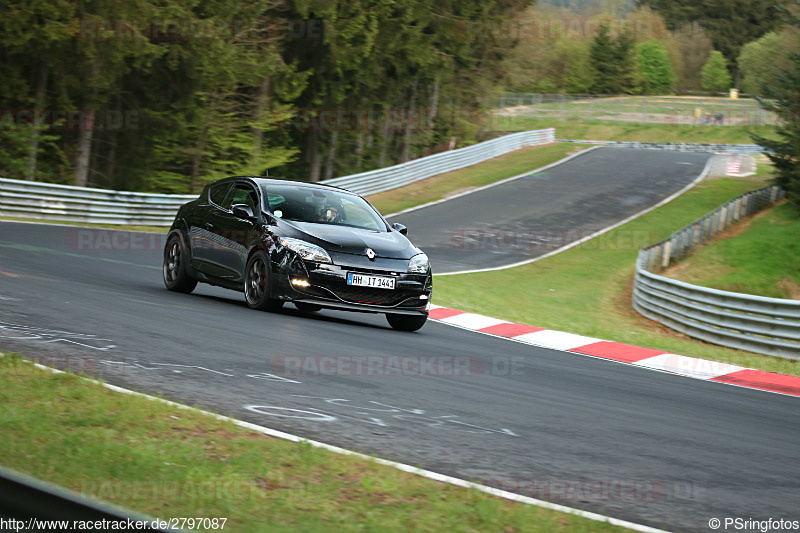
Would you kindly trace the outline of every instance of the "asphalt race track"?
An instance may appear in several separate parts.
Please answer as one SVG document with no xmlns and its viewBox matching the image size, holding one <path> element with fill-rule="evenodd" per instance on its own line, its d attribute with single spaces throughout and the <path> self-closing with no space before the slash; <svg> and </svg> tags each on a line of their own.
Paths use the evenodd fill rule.
<svg viewBox="0 0 800 533">
<path fill-rule="evenodd" d="M 676 376 L 579 355 L 534 347 L 432 322 L 415 334 L 391 330 L 382 316 L 324 311 L 304 316 L 289 305 L 278 314 L 248 310 L 240 293 L 200 285 L 190 296 L 165 291 L 160 272 L 162 235 L 16 223 L 0 223 L 0 349 L 26 353 L 54 366 L 82 369 L 119 385 L 197 405 L 247 421 L 516 492 L 660 528 L 685 531 L 708 531 L 709 518 L 800 519 L 798 443 L 800 439 L 800 410 L 797 398 Z M 672 154 L 681 162 L 688 154 Z"/>
<path fill-rule="evenodd" d="M 532 173 L 512 181 L 434 205 L 392 217 L 391 221 L 406 225 L 413 242 L 428 254 L 435 273 L 442 273 L 496 267 L 515 263 L 543 255 L 642 211 L 681 189 L 699 176 L 711 155 L 707 153 L 673 152 L 643 149 L 597 148 L 543 172 Z"/>
</svg>

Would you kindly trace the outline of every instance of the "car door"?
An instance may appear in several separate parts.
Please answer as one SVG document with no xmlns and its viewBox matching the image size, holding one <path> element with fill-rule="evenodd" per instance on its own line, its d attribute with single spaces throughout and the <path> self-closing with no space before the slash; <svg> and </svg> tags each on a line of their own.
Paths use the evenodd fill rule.
<svg viewBox="0 0 800 533">
<path fill-rule="evenodd" d="M 232 205 L 241 204 L 248 205 L 257 217 L 260 212 L 260 197 L 257 188 L 245 181 L 237 181 L 228 192 L 222 205 L 209 211 L 207 230 L 213 235 L 214 249 L 212 261 L 218 272 L 217 276 L 230 281 L 241 281 L 243 277 L 247 255 L 252 243 L 257 236 L 254 222 L 234 216 L 231 210 Z"/>
<path fill-rule="evenodd" d="M 229 191 L 233 185 L 233 181 L 225 181 L 220 183 L 212 184 L 193 213 L 187 220 L 190 244 L 192 253 L 192 267 L 197 270 L 209 276 L 220 277 L 225 273 L 219 265 L 220 247 L 217 236 L 213 231 L 214 225 L 212 221 L 216 212 L 222 210 Z"/>
</svg>

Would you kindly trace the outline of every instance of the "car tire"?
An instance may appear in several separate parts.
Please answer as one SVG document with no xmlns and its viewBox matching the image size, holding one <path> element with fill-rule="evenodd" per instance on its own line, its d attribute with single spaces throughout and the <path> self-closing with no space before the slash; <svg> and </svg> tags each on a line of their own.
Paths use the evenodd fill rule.
<svg viewBox="0 0 800 533">
<path fill-rule="evenodd" d="M 247 263 L 244 282 L 244 291 L 247 304 L 250 308 L 259 310 L 272 311 L 277 311 L 282 307 L 284 302 L 279 300 L 275 300 L 270 297 L 271 287 L 271 276 L 268 257 L 264 251 L 258 251 L 251 256 Z"/>
<path fill-rule="evenodd" d="M 162 272 L 165 285 L 168 290 L 185 293 L 189 293 L 193 291 L 197 284 L 197 280 L 191 277 L 187 271 L 187 255 L 183 246 L 182 240 L 179 235 L 175 234 L 170 237 L 165 245 Z"/>
<path fill-rule="evenodd" d="M 393 329 L 411 332 L 419 330 L 425 323 L 427 319 L 427 315 L 411 315 L 387 314 L 386 318 L 389 324 Z"/>
<path fill-rule="evenodd" d="M 294 302 L 294 304 L 298 310 L 304 313 L 312 313 L 320 311 L 322 308 L 322 306 L 315 304 L 306 303 L 300 302 Z"/>
</svg>

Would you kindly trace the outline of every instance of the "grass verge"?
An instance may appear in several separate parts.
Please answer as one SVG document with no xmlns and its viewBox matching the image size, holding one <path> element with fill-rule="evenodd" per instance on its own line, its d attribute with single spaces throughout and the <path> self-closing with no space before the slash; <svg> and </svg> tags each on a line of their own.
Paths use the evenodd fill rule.
<svg viewBox="0 0 800 533">
<path fill-rule="evenodd" d="M 0 429 L 0 461 L 5 466 L 103 500 L 162 519 L 177 517 L 228 518 L 224 531 L 463 531 L 590 532 L 615 531 L 619 528 L 546 509 L 504 500 L 478 491 L 442 484 L 361 458 L 337 454 L 306 444 L 298 444 L 257 434 L 203 414 L 135 396 L 121 394 L 70 374 L 55 374 L 38 368 L 15 355 L 0 356 Z"/>
<path fill-rule="evenodd" d="M 524 148 L 466 168 L 432 177 L 404 187 L 369 196 L 370 201 L 382 214 L 390 214 L 412 207 L 441 199 L 454 194 L 485 185 L 553 163 L 567 156 L 587 148 L 585 145 L 570 143 L 556 143 L 548 145 Z M 88 227 L 164 233 L 168 232 L 169 227 L 149 226 L 126 226 L 77 222 L 47 221 L 47 223 Z M 0 217 L 0 220 L 31 222 L 42 222 L 41 220 L 30 218 Z"/>
<path fill-rule="evenodd" d="M 515 322 L 667 351 L 673 353 L 701 357 L 764 370 L 800 376 L 800 362 L 765 356 L 721 347 L 697 341 L 638 315 L 631 307 L 632 283 L 635 261 L 639 248 L 659 241 L 730 199 L 764 185 L 771 174 L 763 173 L 747 178 L 729 178 L 706 180 L 677 199 L 631 222 L 572 249 L 528 265 L 500 271 L 436 277 L 435 304 L 482 314 Z"/>
<path fill-rule="evenodd" d="M 449 196 L 485 185 L 551 164 L 572 154 L 587 148 L 587 146 L 573 143 L 556 143 L 548 145 L 524 148 L 466 168 L 435 176 L 401 188 L 368 196 L 368 200 L 383 214 L 391 214 L 402 210 L 445 198 Z"/>
<path fill-rule="evenodd" d="M 524 131 L 542 129 L 552 127 L 556 128 L 556 139 L 650 142 L 745 144 L 754 144 L 749 135 L 750 130 L 766 137 L 774 137 L 774 128 L 770 127 L 723 126 L 697 125 L 623 123 L 599 121 L 556 121 L 546 118 L 519 117 L 494 117 L 493 127 L 498 131 Z"/>
<path fill-rule="evenodd" d="M 800 262 L 786 259 L 800 257 L 800 221 L 795 210 L 787 202 L 759 213 L 753 217 L 733 225 L 708 245 L 699 249 L 678 264 L 665 271 L 663 275 L 686 282 L 722 290 L 746 293 L 770 297 L 800 299 Z"/>
</svg>

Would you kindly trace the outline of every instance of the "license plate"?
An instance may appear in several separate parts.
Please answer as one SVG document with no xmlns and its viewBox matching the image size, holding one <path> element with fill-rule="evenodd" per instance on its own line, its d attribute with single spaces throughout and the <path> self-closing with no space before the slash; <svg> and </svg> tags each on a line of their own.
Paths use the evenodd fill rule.
<svg viewBox="0 0 800 533">
<path fill-rule="evenodd" d="M 348 273 L 347 278 L 347 285 L 360 286 L 385 289 L 391 290 L 395 289 L 395 278 L 389 277 L 368 275 L 352 273 Z"/>
</svg>

